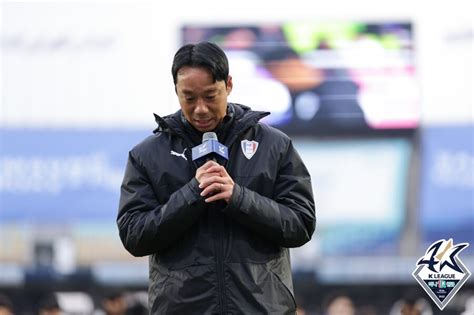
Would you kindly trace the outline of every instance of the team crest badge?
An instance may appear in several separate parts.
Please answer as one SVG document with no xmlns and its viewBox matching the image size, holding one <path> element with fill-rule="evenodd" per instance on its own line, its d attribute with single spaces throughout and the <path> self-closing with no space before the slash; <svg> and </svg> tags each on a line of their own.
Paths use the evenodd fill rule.
<svg viewBox="0 0 474 315">
<path fill-rule="evenodd" d="M 447 240 L 441 239 L 430 245 L 424 256 L 419 259 L 416 268 L 413 273 L 414 277 L 441 310 L 446 306 L 467 280 L 471 274 L 462 262 L 458 256 L 462 250 L 469 246 L 469 243 L 462 243 L 454 245 L 452 239 Z"/>
<path fill-rule="evenodd" d="M 256 152 L 258 148 L 259 143 L 255 141 L 243 140 L 242 142 L 241 140 L 241 145 L 243 153 L 244 154 L 246 158 L 250 160 Z"/>
</svg>

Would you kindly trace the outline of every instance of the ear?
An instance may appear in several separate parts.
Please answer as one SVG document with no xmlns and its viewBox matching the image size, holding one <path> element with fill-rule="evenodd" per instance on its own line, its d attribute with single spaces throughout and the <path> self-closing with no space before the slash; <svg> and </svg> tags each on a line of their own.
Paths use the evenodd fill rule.
<svg viewBox="0 0 474 315">
<path fill-rule="evenodd" d="M 227 94 L 228 96 L 231 92 L 233 87 L 232 76 L 229 75 L 227 79 L 226 86 Z"/>
</svg>

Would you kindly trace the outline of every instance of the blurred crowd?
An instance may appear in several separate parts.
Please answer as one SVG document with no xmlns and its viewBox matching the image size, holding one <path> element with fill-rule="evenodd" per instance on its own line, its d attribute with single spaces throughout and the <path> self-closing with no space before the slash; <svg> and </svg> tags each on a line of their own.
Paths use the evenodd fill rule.
<svg viewBox="0 0 474 315">
<path fill-rule="evenodd" d="M 143 315 L 148 314 L 147 301 L 147 295 L 146 291 L 129 292 L 112 290 L 100 296 L 93 297 L 84 293 L 78 293 L 54 292 L 43 295 L 35 304 L 32 309 L 25 311 L 22 305 L 14 305 L 8 295 L 0 293 L 0 315 L 24 314 L 50 315 Z M 378 303 L 361 303 L 348 292 L 341 290 L 335 290 L 326 294 L 316 308 L 312 306 L 307 308 L 305 301 L 298 301 L 297 315 L 434 315 L 438 314 L 449 315 L 474 315 L 474 293 L 469 291 L 461 295 L 456 308 L 451 307 L 441 311 L 425 296 L 409 291 L 402 297 L 382 310 L 377 307 Z"/>
<path fill-rule="evenodd" d="M 74 314 L 93 315 L 144 315 L 148 314 L 147 303 L 147 292 L 134 292 L 136 293 L 117 291 L 110 291 L 96 298 L 96 302 L 90 295 L 80 292 L 69 293 L 63 292 L 64 293 L 54 292 L 43 295 L 36 303 L 32 303 L 29 310 L 24 310 L 24 306 L 18 305 L 14 305 L 11 299 L 6 295 L 0 293 L 0 315 L 26 314 L 49 315 L 70 315 Z"/>
</svg>

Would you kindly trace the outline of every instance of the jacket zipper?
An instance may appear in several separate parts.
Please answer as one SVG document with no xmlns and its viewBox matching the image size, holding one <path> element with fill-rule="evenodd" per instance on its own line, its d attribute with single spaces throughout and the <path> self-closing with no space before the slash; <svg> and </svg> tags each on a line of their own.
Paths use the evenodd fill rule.
<svg viewBox="0 0 474 315">
<path fill-rule="evenodd" d="M 214 214 L 211 217 L 212 227 L 214 227 L 215 235 L 213 244 L 216 260 L 217 288 L 217 295 L 218 303 L 220 310 L 220 314 L 227 314 L 227 309 L 225 299 L 224 267 L 223 257 L 224 255 L 224 242 L 223 238 L 224 234 L 222 230 L 222 225 L 219 221 L 219 217 L 223 215 L 218 212 L 217 206 L 213 206 L 211 205 L 209 210 Z M 192 160 L 192 156 L 191 151 L 192 145 L 186 137 L 182 137 L 188 148 L 186 156 L 190 159 L 194 171 L 195 173 L 198 167 L 196 162 Z"/>
<path fill-rule="evenodd" d="M 217 219 L 215 224 L 216 230 L 216 242 L 215 240 L 214 245 L 216 256 L 216 265 L 217 279 L 218 289 L 217 293 L 218 297 L 218 302 L 220 306 L 220 314 L 226 314 L 227 310 L 225 298 L 226 294 L 225 292 L 224 269 L 224 241 L 223 237 L 224 235 L 222 229 L 222 224 L 219 223 Z M 219 209 L 212 209 L 217 210 L 216 213 L 218 213 Z"/>
<path fill-rule="evenodd" d="M 221 314 L 227 314 L 227 306 L 225 296 L 226 298 L 224 259 L 225 261 L 225 248 L 224 244 L 225 240 L 225 232 L 223 229 L 223 224 L 220 224 L 219 219 L 225 220 L 225 216 L 221 213 L 219 209 L 214 209 L 216 214 L 215 221 L 216 237 L 214 243 L 214 247 L 216 255 L 216 266 L 218 286 L 218 300 L 220 307 Z M 232 163 L 232 160 L 228 160 L 224 166 L 229 174 L 230 176 L 230 167 Z M 235 150 L 233 143 L 229 143 L 229 148 L 230 152 L 229 156 L 233 156 L 233 150 Z"/>
</svg>

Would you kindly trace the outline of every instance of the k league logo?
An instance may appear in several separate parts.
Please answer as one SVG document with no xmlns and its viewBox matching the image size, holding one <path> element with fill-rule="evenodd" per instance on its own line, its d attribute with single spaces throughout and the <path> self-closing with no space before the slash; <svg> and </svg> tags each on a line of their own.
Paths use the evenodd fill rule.
<svg viewBox="0 0 474 315">
<path fill-rule="evenodd" d="M 424 256 L 419 259 L 417 263 L 417 267 L 412 274 L 419 283 L 441 310 L 446 306 L 467 280 L 471 274 L 461 261 L 458 255 L 462 250 L 469 246 L 469 243 L 462 243 L 454 245 L 452 239 L 447 240 L 441 239 L 430 245 Z"/>
</svg>

